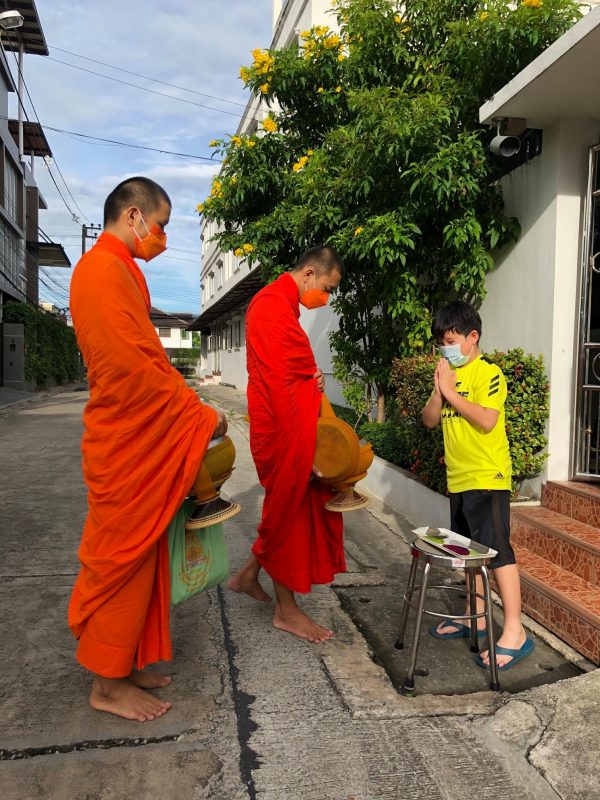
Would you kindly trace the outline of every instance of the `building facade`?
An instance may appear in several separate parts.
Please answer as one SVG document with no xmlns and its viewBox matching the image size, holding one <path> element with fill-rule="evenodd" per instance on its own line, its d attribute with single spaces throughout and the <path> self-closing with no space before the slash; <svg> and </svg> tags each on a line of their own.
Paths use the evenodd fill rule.
<svg viewBox="0 0 600 800">
<path fill-rule="evenodd" d="M 58 267 L 69 267 L 70 263 L 62 247 L 40 236 L 39 211 L 47 207 L 35 181 L 35 158 L 40 157 L 51 157 L 52 153 L 40 124 L 24 119 L 20 98 L 23 92 L 22 82 L 14 78 L 11 68 L 22 75 L 24 70 L 24 56 L 48 56 L 48 50 L 34 0 L 21 0 L 10 4 L 10 10 L 18 11 L 23 17 L 23 26 L 7 31 L 0 27 L 0 184 L 2 191 L 0 198 L 0 323 L 4 304 L 13 301 L 39 305 L 39 266 Z M 17 94 L 17 119 L 10 119 L 10 94 Z M 4 383 L 2 363 L 0 358 L 0 386 Z M 4 343 L 0 341 L 0 350 L 4 350 Z"/>
</svg>

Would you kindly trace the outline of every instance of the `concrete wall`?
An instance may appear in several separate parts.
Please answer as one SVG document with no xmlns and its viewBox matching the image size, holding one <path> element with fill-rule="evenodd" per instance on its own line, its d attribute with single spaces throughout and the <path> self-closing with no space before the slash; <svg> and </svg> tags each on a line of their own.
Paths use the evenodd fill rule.
<svg viewBox="0 0 600 800">
<path fill-rule="evenodd" d="M 495 270 L 487 277 L 488 295 L 481 308 L 483 327 L 482 347 L 486 350 L 505 350 L 520 346 L 527 352 L 543 355 L 552 388 L 548 432 L 550 457 L 544 477 L 557 480 L 569 479 L 575 391 L 575 369 L 577 358 L 577 332 L 583 215 L 587 180 L 589 147 L 598 142 L 598 124 L 591 121 L 561 120 L 544 130 L 543 149 L 540 156 L 501 179 L 506 213 L 519 219 L 523 230 L 518 242 L 498 253 Z"/>
<path fill-rule="evenodd" d="M 170 336 L 168 337 L 159 336 L 162 345 L 166 348 L 192 348 L 192 336 L 190 332 L 187 339 L 182 339 L 181 335 L 182 333 L 182 329 L 176 328 L 170 328 Z M 155 330 L 159 333 L 159 328 L 155 325 Z"/>
</svg>

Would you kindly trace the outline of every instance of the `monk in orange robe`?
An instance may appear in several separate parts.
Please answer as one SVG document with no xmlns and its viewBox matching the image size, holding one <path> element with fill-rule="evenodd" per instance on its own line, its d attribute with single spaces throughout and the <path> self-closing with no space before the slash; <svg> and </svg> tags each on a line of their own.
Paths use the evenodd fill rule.
<svg viewBox="0 0 600 800">
<path fill-rule="evenodd" d="M 146 690 L 166 686 L 171 678 L 142 670 L 147 664 L 172 658 L 169 628 L 170 588 L 167 528 L 193 483 L 212 437 L 226 432 L 226 417 L 202 402 L 171 365 L 149 317 L 150 299 L 145 279 L 134 258 L 148 261 L 166 249 L 165 227 L 170 219 L 171 205 L 168 195 L 157 183 L 140 177 L 128 179 L 115 188 L 105 202 L 104 231 L 93 248 L 78 262 L 72 278 L 70 306 L 78 343 L 88 368 L 90 398 L 84 412 L 83 470 L 88 492 L 88 512 L 79 552 L 81 567 L 69 605 L 69 625 L 78 642 L 77 660 L 94 675 L 90 701 L 93 708 L 135 720 L 151 720 L 165 713 L 170 706 Z"/>
<path fill-rule="evenodd" d="M 273 626 L 313 642 L 323 641 L 334 635 L 301 611 L 296 602 L 294 593 L 309 593 L 313 584 L 331 583 L 336 573 L 345 571 L 342 515 L 325 509 L 325 505 L 332 496 L 331 490 L 312 478 L 317 473 L 314 467 L 318 420 L 324 383 L 322 372 L 318 370 L 308 338 L 299 323 L 299 303 L 313 310 L 325 305 L 343 277 L 343 263 L 332 248 L 316 246 L 303 255 L 292 272 L 284 274 L 254 297 L 247 312 L 246 321 L 250 447 L 260 481 L 265 490 L 262 517 L 250 559 L 229 581 L 229 588 L 265 602 L 271 599 L 259 583 L 259 572 L 262 567 L 273 580 L 276 598 Z"/>
</svg>

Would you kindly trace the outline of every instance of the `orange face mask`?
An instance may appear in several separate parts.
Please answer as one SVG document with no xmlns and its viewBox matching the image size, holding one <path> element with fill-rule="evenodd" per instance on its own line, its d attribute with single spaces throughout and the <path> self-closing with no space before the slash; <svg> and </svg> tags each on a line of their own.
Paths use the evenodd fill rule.
<svg viewBox="0 0 600 800">
<path fill-rule="evenodd" d="M 147 262 L 153 259 L 162 253 L 167 249 L 167 237 L 163 230 L 158 225 L 154 225 L 149 229 L 142 215 L 141 218 L 148 235 L 141 238 L 134 227 L 133 229 L 137 238 L 134 244 L 134 257 L 142 259 Z"/>
<path fill-rule="evenodd" d="M 300 303 L 308 309 L 316 309 L 327 305 L 329 298 L 329 294 L 323 290 L 318 290 L 316 287 L 316 275 L 315 278 L 315 287 L 311 289 L 307 289 L 300 298 Z"/>
</svg>

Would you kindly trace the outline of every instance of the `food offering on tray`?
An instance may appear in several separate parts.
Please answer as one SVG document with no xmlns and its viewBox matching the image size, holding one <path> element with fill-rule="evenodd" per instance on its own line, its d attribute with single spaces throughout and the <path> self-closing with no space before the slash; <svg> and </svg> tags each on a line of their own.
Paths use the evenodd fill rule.
<svg viewBox="0 0 600 800">
<path fill-rule="evenodd" d="M 448 555 L 463 559 L 487 557 L 492 558 L 496 555 L 496 551 L 469 539 L 448 529 L 435 527 L 422 527 L 412 530 L 415 535 Z"/>
</svg>

